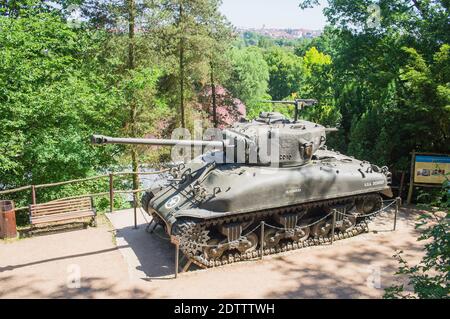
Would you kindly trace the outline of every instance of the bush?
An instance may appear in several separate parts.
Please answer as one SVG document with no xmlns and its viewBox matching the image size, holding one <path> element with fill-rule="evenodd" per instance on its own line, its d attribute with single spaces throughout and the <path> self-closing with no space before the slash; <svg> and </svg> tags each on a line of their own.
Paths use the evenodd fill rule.
<svg viewBox="0 0 450 319">
<path fill-rule="evenodd" d="M 408 277 L 408 283 L 413 289 L 413 293 L 406 292 L 404 285 L 395 285 L 390 287 L 385 290 L 384 298 L 389 299 L 439 299 L 443 298 L 448 299 L 450 296 L 449 290 L 450 268 L 450 252 L 449 219 L 450 182 L 447 178 L 443 185 L 441 196 L 434 202 L 426 208 L 430 210 L 440 210 L 440 213 L 435 214 L 431 213 L 421 215 L 415 227 L 424 230 L 418 240 L 420 241 L 427 240 L 431 241 L 425 245 L 426 254 L 418 265 L 411 266 L 403 259 L 401 251 L 393 255 L 401 265 L 395 274 Z"/>
</svg>

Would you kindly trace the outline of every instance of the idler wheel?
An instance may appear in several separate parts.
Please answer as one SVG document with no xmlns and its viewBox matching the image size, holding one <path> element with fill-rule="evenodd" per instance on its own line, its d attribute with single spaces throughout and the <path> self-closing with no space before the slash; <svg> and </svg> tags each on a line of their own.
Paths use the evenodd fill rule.
<svg viewBox="0 0 450 319">
<path fill-rule="evenodd" d="M 331 221 L 327 219 L 319 222 L 312 227 L 312 235 L 315 237 L 327 237 L 330 232 L 332 228 L 332 223 Z"/>
<path fill-rule="evenodd" d="M 382 206 L 382 200 L 380 196 L 376 195 L 373 195 L 357 201 L 356 204 L 356 208 L 359 214 L 364 215 L 369 214 L 375 211 L 380 209 Z"/>
</svg>

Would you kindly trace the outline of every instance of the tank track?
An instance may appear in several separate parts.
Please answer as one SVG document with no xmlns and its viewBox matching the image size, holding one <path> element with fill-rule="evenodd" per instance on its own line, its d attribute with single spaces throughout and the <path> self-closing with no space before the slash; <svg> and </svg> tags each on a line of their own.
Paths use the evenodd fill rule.
<svg viewBox="0 0 450 319">
<path fill-rule="evenodd" d="M 215 267 L 242 261 L 252 260 L 261 257 L 261 250 L 259 246 L 254 250 L 245 254 L 237 253 L 233 254 L 229 253 L 217 259 L 207 258 L 205 254 L 195 255 L 191 251 L 204 247 L 202 246 L 209 238 L 206 229 L 209 227 L 216 227 L 222 224 L 233 222 L 245 222 L 254 218 L 262 220 L 266 220 L 275 214 L 292 212 L 300 210 L 305 210 L 315 208 L 323 208 L 350 203 L 359 200 L 363 200 L 370 197 L 378 196 L 381 202 L 381 196 L 375 193 L 323 201 L 307 203 L 299 205 L 236 215 L 209 220 L 201 221 L 197 221 L 190 219 L 182 220 L 178 223 L 173 234 L 176 238 L 184 255 L 194 263 L 203 268 Z M 314 246 L 318 246 L 331 243 L 331 235 L 327 236 L 311 237 L 305 240 L 296 242 L 283 242 L 272 248 L 264 248 L 263 256 L 272 255 L 288 251 Z M 349 238 L 368 231 L 368 222 L 373 219 L 375 215 L 367 217 L 358 218 L 355 225 L 348 231 L 335 230 L 333 241 Z M 256 231 L 260 232 L 260 228 Z"/>
</svg>

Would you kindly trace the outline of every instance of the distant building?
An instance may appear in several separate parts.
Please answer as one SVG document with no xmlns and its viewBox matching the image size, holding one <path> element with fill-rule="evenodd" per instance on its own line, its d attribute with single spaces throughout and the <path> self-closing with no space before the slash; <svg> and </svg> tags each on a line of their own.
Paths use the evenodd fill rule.
<svg viewBox="0 0 450 319">
<path fill-rule="evenodd" d="M 242 28 L 237 30 L 241 35 L 245 32 L 251 32 L 265 36 L 277 39 L 289 39 L 293 40 L 301 38 L 311 38 L 321 36 L 322 30 L 297 29 L 288 29 L 266 28 L 264 27 L 259 29 L 257 28 Z"/>
</svg>

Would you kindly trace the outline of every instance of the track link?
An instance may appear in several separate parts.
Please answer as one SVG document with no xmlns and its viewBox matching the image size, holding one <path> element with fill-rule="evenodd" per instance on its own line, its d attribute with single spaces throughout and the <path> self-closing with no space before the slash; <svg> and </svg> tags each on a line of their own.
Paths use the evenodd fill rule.
<svg viewBox="0 0 450 319">
<path fill-rule="evenodd" d="M 378 197 L 381 205 L 381 199 L 380 195 L 375 193 L 348 197 L 324 201 L 308 203 L 299 205 L 234 215 L 209 220 L 197 221 L 190 219 L 180 220 L 173 234 L 180 244 L 180 248 L 186 257 L 198 265 L 206 268 L 224 265 L 242 261 L 250 260 L 261 257 L 261 251 L 260 247 L 253 251 L 244 254 L 238 253 L 229 253 L 217 259 L 208 259 L 201 251 L 209 238 L 206 229 L 228 223 L 233 222 L 245 222 L 252 219 L 265 220 L 276 214 L 293 212 L 297 210 L 308 210 L 314 208 L 321 208 L 332 207 L 336 205 L 345 204 L 365 199 Z M 265 256 L 312 246 L 318 246 L 331 243 L 332 239 L 331 235 L 326 237 L 311 237 L 303 241 L 295 242 L 283 242 L 272 248 L 263 248 L 263 255 Z M 368 231 L 368 222 L 376 216 L 375 215 L 363 218 L 358 218 L 354 227 L 347 231 L 339 231 L 337 228 L 333 238 L 334 241 L 353 237 Z M 380 209 L 377 205 L 373 210 Z"/>
</svg>

